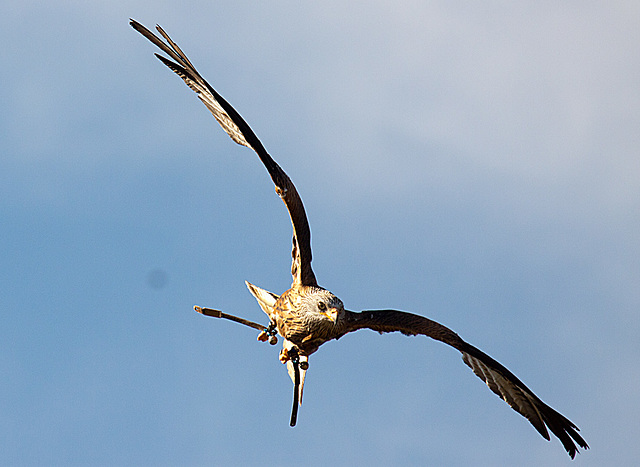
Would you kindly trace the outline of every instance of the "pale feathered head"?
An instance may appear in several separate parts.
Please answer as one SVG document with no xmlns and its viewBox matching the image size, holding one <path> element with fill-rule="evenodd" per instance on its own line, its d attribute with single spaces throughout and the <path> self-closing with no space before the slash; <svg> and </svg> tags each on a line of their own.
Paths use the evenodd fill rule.
<svg viewBox="0 0 640 467">
<path fill-rule="evenodd" d="M 330 291 L 319 287 L 306 287 L 306 290 L 301 295 L 301 310 L 307 314 L 309 319 L 326 321 L 329 324 L 333 325 L 337 324 L 344 314 L 344 306 L 342 301 Z"/>
</svg>

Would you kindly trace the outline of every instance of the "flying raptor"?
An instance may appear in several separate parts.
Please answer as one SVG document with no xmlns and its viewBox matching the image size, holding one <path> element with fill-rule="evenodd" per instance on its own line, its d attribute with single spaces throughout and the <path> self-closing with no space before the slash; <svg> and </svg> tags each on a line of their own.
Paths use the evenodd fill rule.
<svg viewBox="0 0 640 467">
<path fill-rule="evenodd" d="M 209 308 L 193 307 L 196 311 L 208 316 L 229 319 L 260 330 L 258 339 L 276 344 L 278 334 L 285 340 L 279 358 L 286 364 L 294 384 L 294 396 L 291 426 L 295 426 L 298 406 L 301 401 L 305 375 L 309 366 L 308 359 L 323 344 L 351 332 L 366 328 L 382 333 L 399 332 L 409 336 L 423 335 L 447 344 L 461 352 L 463 360 L 489 388 L 529 421 L 545 439 L 550 440 L 548 429 L 560 440 L 572 460 L 579 448 L 588 449 L 588 445 L 578 432 L 578 428 L 568 419 L 546 404 L 510 371 L 491 357 L 465 341 L 457 334 L 443 325 L 418 315 L 396 310 L 370 310 L 354 312 L 345 309 L 342 301 L 331 292 L 319 286 L 311 265 L 312 255 L 310 240 L 310 229 L 302 201 L 292 181 L 268 153 L 249 126 L 230 104 L 220 96 L 198 72 L 187 57 L 160 26 L 155 27 L 165 41 L 134 20 L 130 20 L 131 26 L 161 49 L 170 59 L 158 54 L 157 58 L 182 78 L 209 110 L 228 135 L 237 143 L 254 150 L 266 168 L 275 186 L 275 191 L 283 201 L 289 213 L 293 228 L 291 273 L 293 278 L 291 288 L 279 295 L 265 290 L 247 282 L 248 288 L 269 318 L 270 323 L 267 327 Z"/>
</svg>

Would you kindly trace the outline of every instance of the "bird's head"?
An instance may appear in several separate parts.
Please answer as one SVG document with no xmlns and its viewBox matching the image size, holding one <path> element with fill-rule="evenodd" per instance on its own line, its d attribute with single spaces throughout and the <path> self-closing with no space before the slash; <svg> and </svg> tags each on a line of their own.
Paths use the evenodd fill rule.
<svg viewBox="0 0 640 467">
<path fill-rule="evenodd" d="M 341 300 L 331 292 L 327 290 L 319 288 L 314 288 L 314 290 L 304 298 L 306 311 L 316 320 L 326 321 L 326 324 L 330 324 L 335 325 L 344 316 L 344 306 Z"/>
</svg>

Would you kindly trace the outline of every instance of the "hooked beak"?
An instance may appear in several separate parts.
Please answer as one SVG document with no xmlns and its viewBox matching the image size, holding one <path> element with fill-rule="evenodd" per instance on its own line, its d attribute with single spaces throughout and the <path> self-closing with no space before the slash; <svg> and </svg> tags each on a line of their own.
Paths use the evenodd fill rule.
<svg viewBox="0 0 640 467">
<path fill-rule="evenodd" d="M 337 321 L 339 313 L 338 309 L 334 307 L 330 307 L 325 311 L 321 313 L 326 316 L 328 318 L 335 324 Z"/>
</svg>

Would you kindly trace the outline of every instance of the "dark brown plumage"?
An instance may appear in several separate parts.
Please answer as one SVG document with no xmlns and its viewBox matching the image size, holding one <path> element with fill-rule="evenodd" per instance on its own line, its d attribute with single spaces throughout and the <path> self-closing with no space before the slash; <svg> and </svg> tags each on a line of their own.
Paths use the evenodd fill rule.
<svg viewBox="0 0 640 467">
<path fill-rule="evenodd" d="M 578 429 L 573 423 L 539 399 L 532 391 L 504 366 L 480 350 L 464 341 L 453 331 L 438 323 L 418 315 L 395 310 L 376 310 L 357 312 L 345 310 L 342 301 L 326 289 L 319 287 L 311 266 L 310 229 L 302 201 L 295 187 L 287 175 L 271 157 L 245 121 L 201 76 L 186 56 L 160 26 L 155 27 L 166 42 L 132 19 L 131 26 L 146 37 L 168 55 L 172 60 L 156 54 L 162 62 L 181 77 L 207 107 L 225 131 L 235 142 L 253 149 L 262 161 L 275 185 L 276 191 L 287 207 L 293 227 L 292 270 L 292 287 L 279 296 L 247 282 L 248 288 L 270 320 L 271 325 L 260 333 L 259 339 L 275 342 L 275 330 L 285 339 L 280 357 L 287 365 L 295 385 L 292 421 L 294 426 L 297 409 L 297 400 L 301 401 L 308 358 L 324 343 L 360 329 L 369 329 L 383 333 L 397 331 L 407 335 L 423 335 L 447 344 L 461 352 L 463 360 L 488 387 L 528 420 L 543 437 L 550 440 L 548 429 L 559 438 L 572 459 L 580 446 L 585 450 L 589 446 L 578 433 Z M 214 310 L 196 307 L 196 311 L 211 316 L 230 319 L 255 328 L 261 328 L 260 325 Z"/>
</svg>

